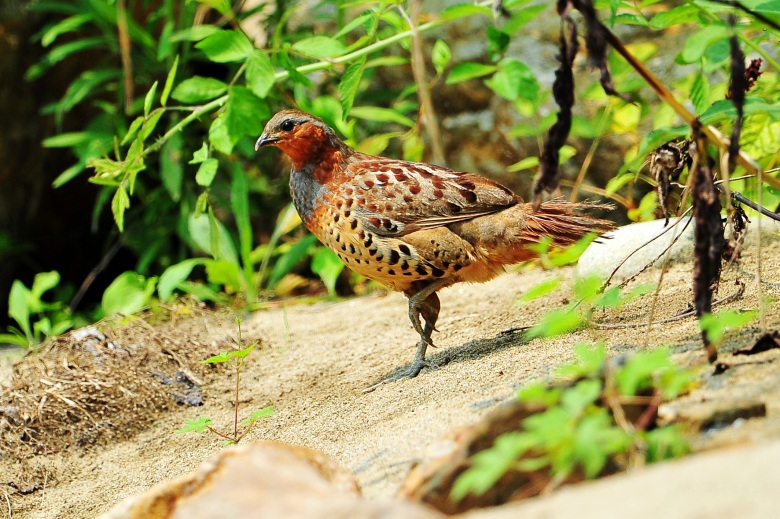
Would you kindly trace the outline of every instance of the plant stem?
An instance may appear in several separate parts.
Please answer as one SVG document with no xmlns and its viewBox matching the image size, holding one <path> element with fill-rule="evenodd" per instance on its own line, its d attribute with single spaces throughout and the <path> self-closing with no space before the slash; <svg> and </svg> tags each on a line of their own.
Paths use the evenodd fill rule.
<svg viewBox="0 0 780 519">
<path fill-rule="evenodd" d="M 144 157 L 159 150 L 162 146 L 172 135 L 181 130 L 191 122 L 203 115 L 222 106 L 227 102 L 229 95 L 226 94 L 214 100 L 193 110 L 190 114 L 168 130 L 167 132 L 151 145 L 144 150 L 143 155 Z"/>
</svg>

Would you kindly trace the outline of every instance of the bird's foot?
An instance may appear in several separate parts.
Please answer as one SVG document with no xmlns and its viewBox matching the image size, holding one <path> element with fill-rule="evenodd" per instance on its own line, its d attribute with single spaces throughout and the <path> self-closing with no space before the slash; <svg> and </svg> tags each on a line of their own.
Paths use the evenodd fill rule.
<svg viewBox="0 0 780 519">
<path fill-rule="evenodd" d="M 407 367 L 399 372 L 392 375 L 384 379 L 377 383 L 370 386 L 363 390 L 363 393 L 369 393 L 384 385 L 406 378 L 414 378 L 421 372 L 424 367 L 428 367 L 428 362 L 427 364 L 423 358 L 415 358 L 415 360 Z"/>
</svg>

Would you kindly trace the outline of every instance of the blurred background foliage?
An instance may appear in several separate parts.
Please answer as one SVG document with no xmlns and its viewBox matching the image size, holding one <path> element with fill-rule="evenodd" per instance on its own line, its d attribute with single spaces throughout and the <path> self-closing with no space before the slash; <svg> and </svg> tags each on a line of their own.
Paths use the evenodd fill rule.
<svg viewBox="0 0 780 519">
<path fill-rule="evenodd" d="M 342 295 L 366 290 L 370 285 L 343 269 L 338 259 L 304 230 L 289 202 L 286 161 L 274 150 L 256 154 L 252 146 L 270 115 L 291 105 L 320 116 L 360 151 L 439 163 L 449 167 L 486 174 L 527 196 L 539 159 L 541 143 L 557 112 L 551 98 L 560 26 L 553 2 L 534 0 L 503 1 L 504 15 L 495 16 L 493 1 L 462 3 L 440 0 L 402 2 L 226 0 L 8 0 L 0 8 L 0 106 L 4 115 L 0 138 L 0 312 L 10 330 L 0 340 L 26 346 L 76 325 L 116 312 L 128 313 L 183 293 L 205 301 L 251 308 L 274 297 L 297 295 Z M 728 102 L 729 38 L 735 31 L 748 58 L 762 58 L 762 76 L 748 94 L 742 148 L 775 177 L 780 139 L 777 33 L 729 5 L 700 0 L 678 2 L 599 0 L 594 3 L 604 23 L 700 117 L 728 133 L 733 115 Z M 620 207 L 614 216 L 619 221 L 653 219 L 657 211 L 653 181 L 643 169 L 648 153 L 670 139 L 687 136 L 689 129 L 618 56 L 609 55 L 615 84 L 632 102 L 605 95 L 584 54 L 576 63 L 578 93 L 570 142 L 562 151 L 565 197 L 609 197 Z M 774 210 L 780 202 L 780 191 L 745 178 L 732 186 Z M 780 0 L 750 0 L 748 8 L 780 20 Z M 725 21 L 729 12 L 738 15 L 735 29 Z"/>
</svg>

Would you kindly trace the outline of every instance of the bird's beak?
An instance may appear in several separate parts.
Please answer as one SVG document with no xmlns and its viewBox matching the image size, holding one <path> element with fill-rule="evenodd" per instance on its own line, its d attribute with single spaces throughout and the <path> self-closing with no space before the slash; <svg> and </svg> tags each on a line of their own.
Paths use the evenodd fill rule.
<svg viewBox="0 0 780 519">
<path fill-rule="evenodd" d="M 276 143 L 280 140 L 278 137 L 273 137 L 269 136 L 265 131 L 257 140 L 255 146 L 255 151 L 258 151 L 262 147 Z"/>
</svg>

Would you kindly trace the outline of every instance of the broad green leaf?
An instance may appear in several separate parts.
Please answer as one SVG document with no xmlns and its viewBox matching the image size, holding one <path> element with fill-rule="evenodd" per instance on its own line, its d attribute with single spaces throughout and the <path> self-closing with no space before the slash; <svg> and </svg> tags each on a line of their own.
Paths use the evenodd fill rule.
<svg viewBox="0 0 780 519">
<path fill-rule="evenodd" d="M 713 24 L 707 26 L 695 33 L 690 35 L 685 41 L 684 47 L 680 55 L 682 62 L 687 64 L 698 62 L 711 44 L 727 38 L 732 34 L 730 29 L 726 24 L 718 25 Z"/>
<path fill-rule="evenodd" d="M 15 320 L 24 333 L 29 342 L 33 340 L 32 330 L 30 326 L 30 305 L 29 307 L 30 292 L 20 280 L 14 280 L 9 294 L 8 303 L 8 316 Z"/>
<path fill-rule="evenodd" d="M 177 32 L 170 37 L 173 42 L 184 41 L 200 41 L 222 30 L 213 25 L 203 24 L 205 25 L 196 25 Z"/>
<path fill-rule="evenodd" d="M 242 138 L 248 136 L 255 138 L 262 132 L 264 121 L 270 118 L 270 111 L 266 103 L 247 88 L 234 85 L 230 90 L 228 100 L 226 104 L 226 117 L 225 121 L 231 142 L 234 146 Z"/>
<path fill-rule="evenodd" d="M 186 79 L 176 86 L 171 95 L 175 99 L 180 102 L 193 104 L 210 100 L 215 98 L 225 93 L 228 87 L 225 83 L 217 79 L 198 76 Z"/>
<path fill-rule="evenodd" d="M 35 275 L 32 287 L 30 293 L 31 301 L 34 305 L 33 308 L 33 312 L 39 312 L 43 310 L 41 299 L 44 293 L 58 285 L 60 281 L 60 274 L 56 271 L 51 271 L 49 272 L 42 272 Z"/>
<path fill-rule="evenodd" d="M 353 105 L 355 99 L 366 62 L 366 57 L 364 56 L 355 61 L 348 67 L 343 75 L 338 87 L 340 95 L 342 108 L 344 117 L 348 116 Z"/>
<path fill-rule="evenodd" d="M 157 287 L 158 294 L 161 302 L 168 302 L 174 292 L 181 283 L 188 279 L 192 271 L 195 266 L 203 264 L 205 260 L 200 258 L 191 258 L 170 266 L 163 273 L 160 277 Z"/>
<path fill-rule="evenodd" d="M 299 40 L 292 45 L 293 50 L 304 55 L 320 59 L 337 57 L 346 53 L 347 49 L 342 43 L 335 39 L 325 36 L 314 36 Z"/>
<path fill-rule="evenodd" d="M 442 76 L 444 73 L 451 59 L 451 51 L 447 43 L 440 39 L 437 39 L 433 46 L 431 58 L 435 69 L 438 75 Z"/>
<path fill-rule="evenodd" d="M 268 56 L 263 51 L 255 50 L 247 62 L 247 67 L 246 74 L 247 84 L 253 93 L 260 98 L 265 98 L 273 87 L 276 81 L 274 68 Z"/>
<path fill-rule="evenodd" d="M 392 122 L 406 126 L 410 128 L 414 127 L 415 123 L 411 119 L 392 109 L 369 106 L 365 106 L 361 107 L 354 107 L 351 111 L 351 115 L 357 118 L 375 122 Z"/>
<path fill-rule="evenodd" d="M 237 263 L 222 259 L 217 260 L 211 260 L 204 262 L 206 268 L 206 272 L 209 282 L 224 286 L 228 292 L 239 292 L 243 290 L 243 286 L 242 275 L 240 267 Z"/>
<path fill-rule="evenodd" d="M 497 70 L 497 66 L 468 62 L 466 63 L 460 63 L 454 66 L 447 77 L 446 84 L 450 85 L 462 82 L 487 75 L 491 74 Z"/>
<path fill-rule="evenodd" d="M 504 23 L 503 28 L 504 31 L 509 34 L 514 34 L 519 30 L 524 27 L 530 22 L 536 19 L 538 15 L 545 11 L 549 8 L 549 4 L 543 2 L 539 4 L 533 5 L 519 9 L 513 12 L 509 20 Z"/>
<path fill-rule="evenodd" d="M 314 273 L 318 275 L 325 285 L 330 295 L 335 295 L 335 287 L 339 276 L 343 270 L 345 265 L 338 257 L 338 256 L 329 249 L 325 247 L 320 247 L 312 257 L 311 268 Z"/>
<path fill-rule="evenodd" d="M 312 235 L 308 235 L 294 244 L 289 250 L 278 258 L 269 276 L 268 287 L 272 288 L 304 258 L 310 248 L 316 241 L 316 237 Z"/>
<path fill-rule="evenodd" d="M 179 61 L 179 55 L 177 54 L 172 65 L 170 70 L 166 78 L 166 81 L 163 90 L 161 94 L 161 104 L 164 108 L 166 106 L 168 98 L 171 92 L 176 75 Z"/>
<path fill-rule="evenodd" d="M 656 30 L 664 29 L 670 26 L 686 23 L 694 23 L 697 21 L 699 10 L 692 4 L 687 3 L 657 14 L 650 20 L 649 25 L 651 29 Z"/>
<path fill-rule="evenodd" d="M 193 159 L 189 161 L 189 164 L 197 164 L 201 163 L 205 161 L 209 158 L 209 150 L 207 144 L 204 142 L 201 147 L 193 153 Z"/>
<path fill-rule="evenodd" d="M 118 313 L 126 315 L 138 312 L 149 304 L 150 300 L 155 288 L 156 278 L 147 279 L 142 275 L 132 271 L 126 271 L 118 276 L 107 288 L 103 293 L 102 302 L 102 308 L 105 315 L 112 315 Z"/>
<path fill-rule="evenodd" d="M 224 258 L 231 263 L 238 264 L 238 259 L 234 245 L 227 230 L 221 222 L 216 221 L 217 234 L 216 239 L 218 250 L 212 250 L 212 233 L 209 218 L 206 214 L 191 214 L 188 219 L 188 229 L 191 237 L 198 248 L 214 257 L 219 257 Z"/>
<path fill-rule="evenodd" d="M 210 158 L 203 161 L 200 165 L 195 178 L 197 184 L 204 187 L 209 187 L 216 175 L 218 167 L 218 160 L 214 158 Z"/>
<path fill-rule="evenodd" d="M 492 18 L 492 12 L 489 7 L 467 3 L 459 3 L 445 8 L 440 14 L 440 19 L 448 21 L 480 14 Z"/>
<path fill-rule="evenodd" d="M 250 41 L 243 33 L 233 30 L 222 30 L 208 36 L 194 46 L 201 50 L 210 61 L 221 63 L 243 61 L 250 57 L 254 51 L 254 46 Z"/>
<path fill-rule="evenodd" d="M 233 148 L 233 143 L 228 132 L 228 129 L 226 120 L 226 116 L 223 112 L 214 120 L 209 128 L 209 135 L 208 133 L 209 142 L 214 149 L 226 155 L 231 153 Z"/>
<path fill-rule="evenodd" d="M 725 120 L 729 120 L 736 116 L 736 109 L 731 100 L 721 100 L 714 103 L 700 117 L 703 124 L 713 124 Z M 780 120 L 780 102 L 776 102 L 769 104 L 764 98 L 751 97 L 746 97 L 743 109 L 746 116 L 754 114 L 766 114 L 774 121 Z"/>
<path fill-rule="evenodd" d="M 491 79 L 485 80 L 485 84 L 501 96 L 511 101 L 514 101 L 521 98 L 529 101 L 533 103 L 537 101 L 539 94 L 539 86 L 532 70 L 525 64 L 514 58 L 506 58 L 499 63 L 498 69 Z"/>
</svg>

